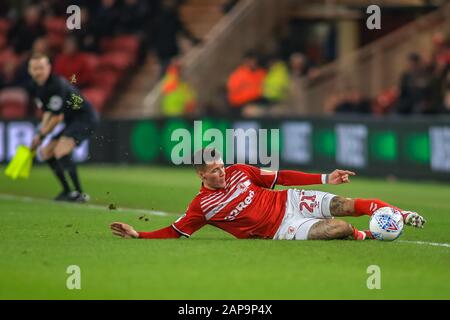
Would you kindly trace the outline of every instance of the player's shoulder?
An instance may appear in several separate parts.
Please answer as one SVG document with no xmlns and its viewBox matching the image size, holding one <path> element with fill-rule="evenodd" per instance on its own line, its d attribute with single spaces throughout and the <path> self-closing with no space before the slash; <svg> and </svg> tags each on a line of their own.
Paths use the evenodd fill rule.
<svg viewBox="0 0 450 320">
<path fill-rule="evenodd" d="M 197 193 L 197 194 L 192 200 L 189 205 L 188 208 L 200 208 L 200 206 L 202 199 L 204 199 L 205 196 L 207 196 L 207 193 L 201 190 Z"/>
<path fill-rule="evenodd" d="M 259 168 L 251 165 L 245 164 L 235 164 L 226 168 L 226 171 L 228 174 L 231 173 L 238 171 L 246 173 L 251 172 L 249 171 L 259 170 Z"/>
<path fill-rule="evenodd" d="M 246 170 L 248 169 L 248 165 L 244 164 L 234 164 L 229 166 L 225 169 L 227 170 L 230 171 L 242 170 Z"/>
</svg>

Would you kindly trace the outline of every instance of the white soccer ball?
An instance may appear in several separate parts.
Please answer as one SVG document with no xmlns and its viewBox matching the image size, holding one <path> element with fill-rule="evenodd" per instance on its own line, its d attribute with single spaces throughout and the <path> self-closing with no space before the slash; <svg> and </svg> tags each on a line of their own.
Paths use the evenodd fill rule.
<svg viewBox="0 0 450 320">
<path fill-rule="evenodd" d="M 402 233 L 404 224 L 403 222 L 403 218 L 400 212 L 390 207 L 383 207 L 376 210 L 373 214 L 370 220 L 369 225 L 369 229 L 372 233 L 375 238 L 379 240 L 392 241 L 398 238 Z"/>
</svg>

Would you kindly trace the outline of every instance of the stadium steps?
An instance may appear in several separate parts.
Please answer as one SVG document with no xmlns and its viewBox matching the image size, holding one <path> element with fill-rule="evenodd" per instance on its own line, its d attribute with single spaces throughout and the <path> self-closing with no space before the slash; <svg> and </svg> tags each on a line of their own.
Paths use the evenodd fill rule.
<svg viewBox="0 0 450 320">
<path fill-rule="evenodd" d="M 141 117 L 142 111 L 142 101 L 144 98 L 157 82 L 159 80 L 160 68 L 156 57 L 152 55 L 148 55 L 142 66 L 132 78 L 128 85 L 124 86 L 118 96 L 118 100 L 115 102 L 113 101 L 111 106 L 105 114 L 107 117 L 114 118 L 126 118 L 128 119 Z"/>
</svg>

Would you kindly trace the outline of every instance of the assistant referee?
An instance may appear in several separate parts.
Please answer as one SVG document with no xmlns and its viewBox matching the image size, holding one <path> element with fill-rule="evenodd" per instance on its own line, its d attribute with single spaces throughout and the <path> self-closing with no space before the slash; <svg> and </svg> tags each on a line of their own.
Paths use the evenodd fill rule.
<svg viewBox="0 0 450 320">
<path fill-rule="evenodd" d="M 98 124 L 99 118 L 97 113 L 90 103 L 84 99 L 78 89 L 64 78 L 51 73 L 51 64 L 48 56 L 41 54 L 33 54 L 29 61 L 28 68 L 32 81 L 28 89 L 30 97 L 34 99 L 36 105 L 43 110 L 43 116 L 37 132 L 32 141 L 31 148 L 34 152 L 41 144 L 48 134 L 54 134 L 48 144 L 41 147 L 39 151 L 42 159 L 47 162 L 59 181 L 63 189 L 54 199 L 58 201 L 64 201 L 85 202 L 89 200 L 89 196 L 83 192 L 75 163 L 72 158 L 73 149 L 91 136 Z M 58 133 L 53 133 L 54 128 L 60 123 L 64 123 L 64 128 Z M 66 172 L 73 183 L 74 190 L 70 187 L 66 177 Z"/>
</svg>

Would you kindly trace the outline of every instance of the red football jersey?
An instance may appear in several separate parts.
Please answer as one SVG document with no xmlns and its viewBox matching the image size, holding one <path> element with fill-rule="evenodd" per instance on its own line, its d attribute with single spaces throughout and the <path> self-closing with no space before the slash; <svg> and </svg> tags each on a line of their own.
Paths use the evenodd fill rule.
<svg viewBox="0 0 450 320">
<path fill-rule="evenodd" d="M 226 187 L 218 190 L 211 190 L 202 186 L 198 194 L 189 205 L 185 214 L 172 225 L 178 232 L 188 237 L 206 224 L 212 225 L 225 231 L 239 238 L 273 238 L 280 225 L 285 213 L 287 194 L 287 190 L 277 191 L 271 190 L 275 185 L 277 178 L 277 172 L 262 172 L 260 168 L 242 164 L 237 164 L 225 168 Z"/>
</svg>

